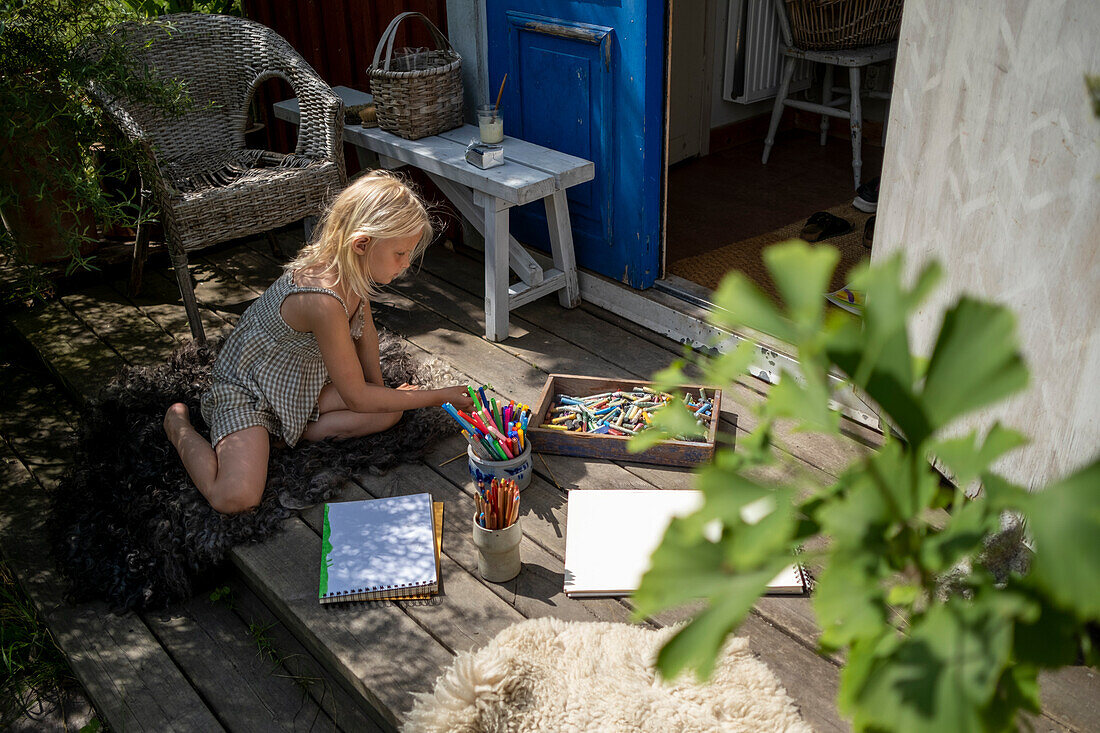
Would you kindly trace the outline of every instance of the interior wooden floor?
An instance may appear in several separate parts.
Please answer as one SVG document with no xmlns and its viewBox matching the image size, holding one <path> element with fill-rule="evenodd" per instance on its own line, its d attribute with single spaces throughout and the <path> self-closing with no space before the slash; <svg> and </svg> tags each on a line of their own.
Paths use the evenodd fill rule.
<svg viewBox="0 0 1100 733">
<path fill-rule="evenodd" d="M 767 165 L 761 163 L 763 140 L 746 143 L 674 165 L 668 172 L 666 238 L 666 262 L 670 263 L 776 230 L 793 222 L 808 218 L 812 213 L 851 201 L 854 197 L 850 142 L 844 138 L 829 137 L 825 146 L 820 146 L 818 133 L 799 129 L 779 132 Z M 865 139 L 862 144 L 862 182 L 881 174 L 883 148 Z"/>
<path fill-rule="evenodd" d="M 171 272 L 163 260 L 153 259 L 140 298 L 126 296 L 124 271 L 112 272 L 37 309 L 8 314 L 9 338 L 28 345 L 32 359 L 8 346 L 2 366 L 6 397 L 0 404 L 4 481 L 0 499 L 0 547 L 57 639 L 104 721 L 114 730 L 392 730 L 412 705 L 411 693 L 425 691 L 457 652 L 480 647 L 510 623 L 547 614 L 577 620 L 629 621 L 630 599 L 569 600 L 562 591 L 567 492 L 571 488 L 691 488 L 694 476 L 685 469 L 544 455 L 535 459 L 535 479 L 523 495 L 523 570 L 516 580 L 498 585 L 480 580 L 467 522 L 474 506 L 471 488 L 459 435 L 440 444 L 420 463 L 403 465 L 384 476 L 353 475 L 337 498 L 350 499 L 426 490 L 447 504 L 443 546 L 444 594 L 437 605 L 421 606 L 396 602 L 376 608 L 318 606 L 319 506 L 303 511 L 266 542 L 236 548 L 216 586 L 230 588 L 232 604 L 201 596 L 162 612 L 114 615 L 100 603 L 67 605 L 45 547 L 46 494 L 66 468 L 81 404 L 125 364 L 154 364 L 190 337 Z M 476 384 L 492 384 L 498 394 L 534 405 L 549 372 L 645 379 L 680 355 L 682 345 L 642 329 L 623 316 L 587 304 L 565 311 L 550 297 L 527 304 L 513 314 L 510 339 L 498 344 L 483 340 L 482 264 L 478 254 L 435 246 L 419 272 L 388 288 L 375 307 L 376 323 L 401 335 L 414 355 L 444 359 Z M 738 632 L 779 677 L 815 731 L 848 730 L 835 705 L 840 660 L 816 653 L 817 634 L 810 597 L 763 597 Z M 278 276 L 280 263 L 261 238 L 195 256 L 192 266 L 207 332 L 212 337 L 227 334 L 243 310 Z M 1091 669 L 1073 668 L 1042 677 L 1043 715 L 1032 720 L 1038 730 L 1095 730 L 1100 683 Z M 778 437 L 777 456 L 828 483 L 857 455 L 874 448 L 880 436 L 848 423 L 838 440 L 789 430 Z M 754 427 L 754 408 L 767 386 L 747 376 L 723 392 L 723 439 L 735 441 Z M 678 621 L 684 613 L 667 613 L 648 621 L 655 627 Z M 297 231 L 281 234 L 285 245 L 301 245 Z"/>
</svg>

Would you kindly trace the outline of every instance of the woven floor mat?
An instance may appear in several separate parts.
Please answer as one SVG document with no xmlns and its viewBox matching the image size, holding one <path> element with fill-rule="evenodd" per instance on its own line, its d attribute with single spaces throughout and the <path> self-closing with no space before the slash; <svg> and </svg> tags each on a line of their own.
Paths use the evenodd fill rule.
<svg viewBox="0 0 1100 733">
<path fill-rule="evenodd" d="M 702 254 L 672 262 L 667 268 L 670 273 L 715 290 L 724 276 L 731 271 L 742 271 L 774 299 L 778 300 L 778 294 L 768 274 L 762 258 L 762 252 L 767 246 L 798 237 L 806 219 L 800 219 L 772 232 L 729 244 Z M 872 215 L 857 210 L 848 203 L 827 209 L 828 212 L 845 219 L 854 225 L 850 233 L 825 240 L 819 244 L 830 244 L 840 250 L 841 257 L 829 290 L 836 290 L 847 284 L 847 273 L 863 259 L 869 258 L 870 250 L 862 246 L 864 224 Z"/>
</svg>

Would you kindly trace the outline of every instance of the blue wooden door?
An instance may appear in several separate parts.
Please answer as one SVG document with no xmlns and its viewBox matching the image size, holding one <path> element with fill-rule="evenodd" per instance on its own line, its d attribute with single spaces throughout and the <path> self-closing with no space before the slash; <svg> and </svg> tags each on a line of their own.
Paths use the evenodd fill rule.
<svg viewBox="0 0 1100 733">
<path fill-rule="evenodd" d="M 489 87 L 495 96 L 505 72 L 509 75 L 501 104 L 507 134 L 595 162 L 595 180 L 567 189 L 577 264 L 638 288 L 648 288 L 660 274 L 660 211 L 664 92 L 665 3 L 661 0 L 487 0 Z M 522 242 L 549 247 L 543 206 L 536 204 L 513 210 L 511 233 Z"/>
</svg>

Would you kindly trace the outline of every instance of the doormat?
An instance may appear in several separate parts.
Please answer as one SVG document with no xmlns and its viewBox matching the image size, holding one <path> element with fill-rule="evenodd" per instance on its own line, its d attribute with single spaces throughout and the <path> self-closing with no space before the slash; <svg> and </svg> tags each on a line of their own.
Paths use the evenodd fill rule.
<svg viewBox="0 0 1100 733">
<path fill-rule="evenodd" d="M 763 250 L 770 245 L 797 238 L 807 219 L 803 218 L 774 231 L 724 246 L 705 253 L 672 262 L 668 267 L 668 272 L 714 290 L 729 271 L 741 271 L 774 300 L 779 301 L 778 293 L 767 271 L 762 256 Z M 866 221 L 873 215 L 858 211 L 849 203 L 826 209 L 830 213 L 845 219 L 853 224 L 853 229 L 848 234 L 834 237 L 815 244 L 830 244 L 840 251 L 840 260 L 829 287 L 830 292 L 844 287 L 848 280 L 848 273 L 857 263 L 870 257 L 870 250 L 862 246 L 863 232 Z"/>
<path fill-rule="evenodd" d="M 539 618 L 508 626 L 480 651 L 459 653 L 451 667 L 438 678 L 432 692 L 415 694 L 416 701 L 405 722 L 404 733 L 495 733 L 501 731 L 624 731 L 693 733 L 706 731 L 803 733 L 812 730 L 772 671 L 752 653 L 745 637 L 727 639 L 708 683 L 698 683 L 690 672 L 666 682 L 657 674 L 654 661 L 661 646 L 678 628 L 654 630 L 622 623 L 566 621 L 554 618 Z"/>
</svg>

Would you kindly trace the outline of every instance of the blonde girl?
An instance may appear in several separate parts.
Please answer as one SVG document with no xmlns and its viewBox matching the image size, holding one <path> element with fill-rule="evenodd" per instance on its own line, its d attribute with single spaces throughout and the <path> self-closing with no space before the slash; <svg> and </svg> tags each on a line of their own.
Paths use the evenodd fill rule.
<svg viewBox="0 0 1100 733">
<path fill-rule="evenodd" d="M 293 446 L 301 439 L 347 438 L 377 433 L 394 425 L 406 410 L 451 402 L 463 410 L 473 406 L 464 386 L 424 391 L 406 384 L 392 390 L 383 385 L 377 334 L 368 299 L 411 265 L 432 239 L 432 226 L 423 202 L 398 176 L 385 172 L 373 172 L 357 179 L 341 193 L 322 220 L 313 242 L 304 248 L 266 292 L 248 308 L 222 348 L 215 363 L 211 388 L 202 396 L 201 411 L 211 430 L 209 442 L 192 427 L 187 406 L 180 402 L 168 407 L 163 426 L 195 485 L 216 511 L 229 514 L 257 507 L 264 489 L 271 440 Z"/>
</svg>

